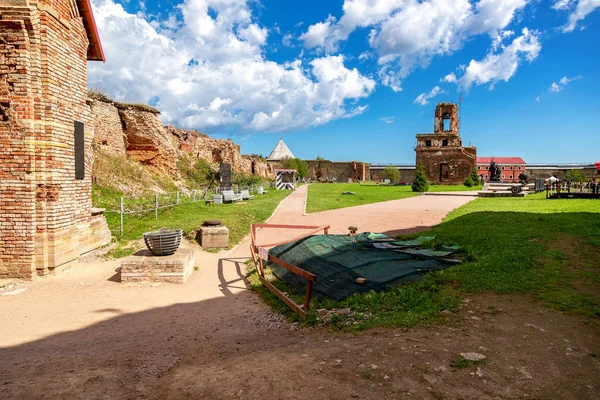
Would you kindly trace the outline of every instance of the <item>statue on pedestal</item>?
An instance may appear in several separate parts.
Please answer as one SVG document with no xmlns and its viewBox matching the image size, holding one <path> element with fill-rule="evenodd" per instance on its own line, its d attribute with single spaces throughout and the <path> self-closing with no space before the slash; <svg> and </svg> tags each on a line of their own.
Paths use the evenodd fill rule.
<svg viewBox="0 0 600 400">
<path fill-rule="evenodd" d="M 497 162 L 493 159 L 492 159 L 489 167 L 490 177 L 490 181 L 495 182 L 499 182 L 501 177 L 501 172 Z"/>
</svg>

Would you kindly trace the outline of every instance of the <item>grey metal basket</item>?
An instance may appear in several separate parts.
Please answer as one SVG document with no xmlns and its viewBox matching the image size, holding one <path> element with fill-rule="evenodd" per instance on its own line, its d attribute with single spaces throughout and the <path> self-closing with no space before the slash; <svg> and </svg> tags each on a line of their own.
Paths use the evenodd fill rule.
<svg viewBox="0 0 600 400">
<path fill-rule="evenodd" d="M 175 253 L 180 245 L 183 234 L 183 230 L 168 230 L 161 230 L 144 233 L 144 240 L 147 247 L 155 256 L 162 256 L 171 255 Z"/>
</svg>

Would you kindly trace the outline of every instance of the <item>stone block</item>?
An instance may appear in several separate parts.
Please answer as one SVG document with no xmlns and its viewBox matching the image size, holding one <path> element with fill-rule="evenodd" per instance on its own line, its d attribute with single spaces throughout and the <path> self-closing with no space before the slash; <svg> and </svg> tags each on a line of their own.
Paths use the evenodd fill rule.
<svg viewBox="0 0 600 400">
<path fill-rule="evenodd" d="M 229 231 L 227 227 L 223 226 L 203 226 L 198 230 L 197 234 L 196 239 L 200 245 L 204 248 L 227 248 L 229 244 Z"/>
<path fill-rule="evenodd" d="M 144 281 L 153 282 L 167 282 L 184 284 L 192 272 L 195 264 L 195 258 L 193 250 L 180 247 L 175 254 L 168 256 L 153 256 L 151 252 L 146 249 L 138 251 L 133 255 L 126 258 L 121 262 L 120 273 L 120 278 L 121 282 L 140 282 Z"/>
</svg>

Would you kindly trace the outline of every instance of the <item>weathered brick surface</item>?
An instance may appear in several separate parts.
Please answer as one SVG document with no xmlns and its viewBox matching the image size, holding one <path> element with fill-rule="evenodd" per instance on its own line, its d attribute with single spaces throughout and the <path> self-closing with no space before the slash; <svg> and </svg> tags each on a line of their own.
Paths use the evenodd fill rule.
<svg viewBox="0 0 600 400">
<path fill-rule="evenodd" d="M 434 117 L 434 134 L 417 134 L 416 165 L 423 167 L 429 181 L 447 184 L 462 184 L 476 164 L 476 147 L 463 147 L 459 134 L 458 105 L 450 103 L 441 103 L 436 106 Z M 449 119 L 448 130 L 444 131 L 443 119 Z"/>
<path fill-rule="evenodd" d="M 120 271 L 120 278 L 121 282 L 166 282 L 183 284 L 192 273 L 195 263 L 195 257 L 192 249 L 179 248 L 175 254 L 168 256 L 154 256 L 147 250 L 140 251 L 134 255 L 126 258 L 121 262 Z"/>
<path fill-rule="evenodd" d="M 87 35 L 81 18 L 68 0 L 41 1 L 37 3 L 15 0 L 0 0 L 0 144 L 0 277 L 31 278 L 34 274 L 45 275 L 57 267 L 75 260 L 86 250 L 107 242 L 108 230 L 102 215 L 91 216 L 91 173 L 93 125 L 87 99 Z M 74 150 L 74 120 L 85 123 L 85 179 L 75 180 Z M 92 231 L 92 226 L 100 231 Z"/>
<path fill-rule="evenodd" d="M 94 100 L 90 100 L 92 114 L 94 122 L 94 141 L 93 139 L 94 148 L 113 155 L 126 155 L 126 138 L 120 116 L 119 111 L 113 104 L 101 101 Z"/>
<path fill-rule="evenodd" d="M 314 180 L 319 180 L 330 181 L 334 180 L 338 182 L 348 182 L 348 180 L 357 181 L 364 181 L 368 179 L 370 174 L 369 169 L 369 164 L 355 161 L 345 162 L 334 162 L 327 160 L 309 160 L 307 161 L 309 168 L 307 178 Z"/>
</svg>

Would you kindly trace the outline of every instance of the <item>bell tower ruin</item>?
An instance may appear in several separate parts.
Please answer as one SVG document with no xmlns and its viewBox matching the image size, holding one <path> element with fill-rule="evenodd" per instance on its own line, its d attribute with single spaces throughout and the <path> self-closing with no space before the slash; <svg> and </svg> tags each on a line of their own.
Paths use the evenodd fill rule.
<svg viewBox="0 0 600 400">
<path fill-rule="evenodd" d="M 79 256 L 109 242 L 110 232 L 101 210 L 92 208 L 91 197 L 91 179 L 93 126 L 90 108 L 87 102 L 87 60 L 105 61 L 95 24 L 89 0 L 0 0 L 0 278 L 31 278 L 36 275 L 46 275 L 77 260 Z"/>
<path fill-rule="evenodd" d="M 440 103 L 435 107 L 434 120 L 434 133 L 424 134 L 417 134 L 416 165 L 423 167 L 428 181 L 446 184 L 462 184 L 476 164 L 476 147 L 463 147 L 459 132 L 460 124 L 457 104 L 451 103 Z"/>
</svg>

